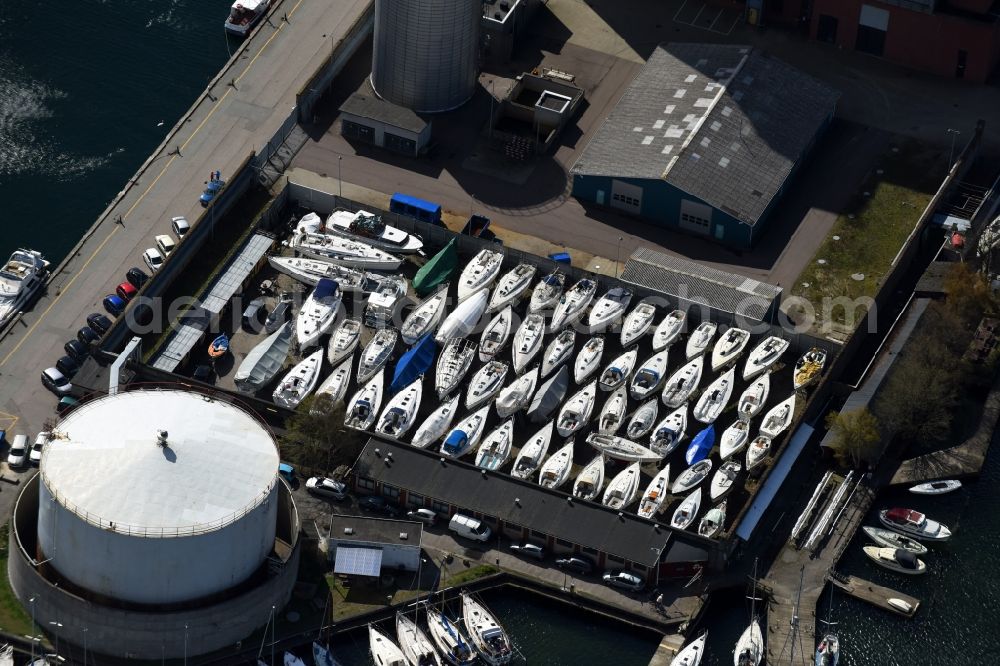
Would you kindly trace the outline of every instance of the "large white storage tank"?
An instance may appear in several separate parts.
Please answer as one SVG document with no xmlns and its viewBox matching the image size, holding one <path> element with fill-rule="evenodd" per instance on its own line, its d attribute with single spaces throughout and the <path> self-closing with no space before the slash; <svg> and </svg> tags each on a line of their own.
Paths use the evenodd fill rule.
<svg viewBox="0 0 1000 666">
<path fill-rule="evenodd" d="M 42 457 L 38 531 L 39 555 L 74 585 L 103 596 L 138 604 L 176 604 L 197 600 L 240 584 L 258 570 L 274 547 L 277 506 L 278 453 L 270 432 L 255 418 L 235 406 L 197 394 L 171 390 L 141 390 L 109 396 L 89 402 L 60 422 L 54 439 L 46 447 Z"/>
<path fill-rule="evenodd" d="M 374 43 L 371 82 L 376 93 L 386 100 L 419 112 L 440 112 L 456 108 L 466 102 L 474 92 L 477 80 L 477 55 L 482 3 L 471 0 L 375 0 Z"/>
</svg>

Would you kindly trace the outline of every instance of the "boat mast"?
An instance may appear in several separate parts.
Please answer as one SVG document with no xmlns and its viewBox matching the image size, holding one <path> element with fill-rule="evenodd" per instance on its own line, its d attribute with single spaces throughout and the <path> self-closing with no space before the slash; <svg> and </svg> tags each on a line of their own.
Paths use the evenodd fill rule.
<svg viewBox="0 0 1000 666">
<path fill-rule="evenodd" d="M 793 613 L 791 623 L 792 632 L 791 636 L 790 657 L 789 663 L 794 665 L 795 661 L 795 644 L 798 637 L 798 626 L 802 587 L 804 578 L 804 565 L 800 569 L 800 582 L 796 598 L 796 602 Z"/>
</svg>

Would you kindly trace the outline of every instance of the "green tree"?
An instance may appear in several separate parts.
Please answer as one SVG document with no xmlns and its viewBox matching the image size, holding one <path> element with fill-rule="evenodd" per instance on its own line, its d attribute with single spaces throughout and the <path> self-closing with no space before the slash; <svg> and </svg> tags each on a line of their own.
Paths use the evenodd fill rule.
<svg viewBox="0 0 1000 666">
<path fill-rule="evenodd" d="M 366 434 L 344 426 L 345 410 L 342 402 L 334 406 L 327 394 L 307 397 L 287 422 L 281 445 L 281 452 L 284 459 L 299 466 L 304 474 L 311 470 L 317 472 L 328 472 L 340 464 L 352 464 L 369 438 Z"/>
<path fill-rule="evenodd" d="M 853 410 L 840 412 L 830 412 L 826 419 L 827 426 L 832 432 L 834 436 L 832 447 L 842 464 L 855 468 L 874 463 L 882 452 L 881 437 L 878 420 L 866 407 Z"/>
</svg>

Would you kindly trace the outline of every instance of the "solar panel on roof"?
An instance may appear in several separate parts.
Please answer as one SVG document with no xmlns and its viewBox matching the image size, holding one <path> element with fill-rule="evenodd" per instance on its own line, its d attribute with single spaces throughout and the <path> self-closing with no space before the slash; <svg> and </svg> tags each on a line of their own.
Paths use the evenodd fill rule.
<svg viewBox="0 0 1000 666">
<path fill-rule="evenodd" d="M 337 546 L 334 573 L 346 575 L 357 575 L 375 577 L 380 575 L 383 550 L 379 549 L 343 546 Z"/>
</svg>

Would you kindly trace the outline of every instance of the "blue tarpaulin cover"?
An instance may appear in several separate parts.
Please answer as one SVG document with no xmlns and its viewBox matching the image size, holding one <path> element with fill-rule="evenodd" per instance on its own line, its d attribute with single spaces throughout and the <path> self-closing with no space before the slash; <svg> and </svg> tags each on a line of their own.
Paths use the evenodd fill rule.
<svg viewBox="0 0 1000 666">
<path fill-rule="evenodd" d="M 394 375 L 390 388 L 391 393 L 394 394 L 406 387 L 418 377 L 426 373 L 433 364 L 438 349 L 432 333 L 428 333 L 416 342 L 400 359 L 395 368 Z"/>
<path fill-rule="evenodd" d="M 714 445 L 715 437 L 714 426 L 710 425 L 709 427 L 702 430 L 696 435 L 687 449 L 685 458 L 689 466 L 706 458 Z"/>
</svg>

